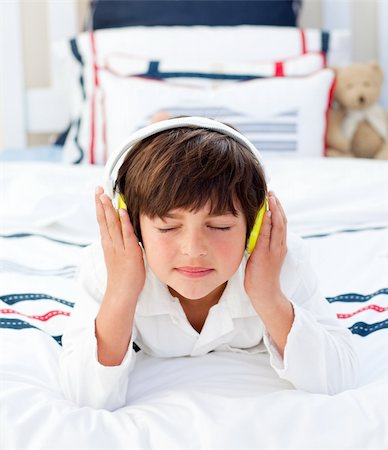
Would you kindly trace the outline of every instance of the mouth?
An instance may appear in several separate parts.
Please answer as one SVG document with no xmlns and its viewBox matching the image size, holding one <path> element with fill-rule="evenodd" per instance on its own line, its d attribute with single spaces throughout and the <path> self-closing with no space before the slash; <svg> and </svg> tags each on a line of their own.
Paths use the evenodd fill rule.
<svg viewBox="0 0 388 450">
<path fill-rule="evenodd" d="M 175 269 L 178 273 L 189 278 L 200 278 L 205 277 L 214 271 L 214 269 L 201 267 L 179 267 Z"/>
</svg>

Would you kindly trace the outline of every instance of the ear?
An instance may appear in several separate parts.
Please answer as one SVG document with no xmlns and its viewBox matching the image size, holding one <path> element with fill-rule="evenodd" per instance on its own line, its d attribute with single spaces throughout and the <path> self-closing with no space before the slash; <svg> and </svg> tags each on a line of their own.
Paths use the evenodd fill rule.
<svg viewBox="0 0 388 450">
<path fill-rule="evenodd" d="M 384 74 L 382 69 L 378 62 L 374 60 L 371 60 L 368 65 L 370 66 L 370 67 L 378 77 L 378 78 L 381 84 L 382 83 L 384 78 Z"/>
</svg>

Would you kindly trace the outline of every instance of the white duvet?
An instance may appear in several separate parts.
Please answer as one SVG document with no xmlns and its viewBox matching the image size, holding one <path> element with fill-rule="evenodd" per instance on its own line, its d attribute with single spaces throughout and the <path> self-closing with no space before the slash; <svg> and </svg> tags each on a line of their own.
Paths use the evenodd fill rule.
<svg viewBox="0 0 388 450">
<path fill-rule="evenodd" d="M 273 160 L 266 162 L 272 187 L 280 198 L 288 215 L 290 228 L 306 238 L 310 246 L 324 296 L 346 326 L 353 330 L 361 358 L 360 387 L 334 396 L 317 395 L 295 390 L 291 384 L 279 379 L 266 360 L 267 356 L 215 352 L 202 357 L 161 359 L 138 355 L 136 367 L 131 375 L 127 406 L 115 412 L 78 407 L 64 399 L 59 389 L 58 358 L 61 351 L 60 338 L 76 299 L 75 282 L 82 246 L 98 238 L 93 205 L 94 186 L 101 181 L 102 169 L 37 163 L 25 164 L 6 164 L 1 172 L 0 252 L 0 372 L 1 388 L 0 445 L 3 450 L 112 449 L 371 449 L 387 450 L 388 446 L 388 163 L 362 160 Z"/>
</svg>

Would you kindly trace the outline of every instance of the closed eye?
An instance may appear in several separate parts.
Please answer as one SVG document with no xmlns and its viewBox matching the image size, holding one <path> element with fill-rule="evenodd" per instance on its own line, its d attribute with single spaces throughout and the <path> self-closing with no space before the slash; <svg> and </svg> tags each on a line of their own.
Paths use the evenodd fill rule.
<svg viewBox="0 0 388 450">
<path fill-rule="evenodd" d="M 176 227 L 172 227 L 174 228 L 157 228 L 158 231 L 162 233 L 166 233 L 170 231 L 172 231 L 178 228 Z"/>
<path fill-rule="evenodd" d="M 210 229 L 224 231 L 230 230 L 231 228 L 230 226 L 226 227 L 219 227 L 209 226 Z"/>
</svg>

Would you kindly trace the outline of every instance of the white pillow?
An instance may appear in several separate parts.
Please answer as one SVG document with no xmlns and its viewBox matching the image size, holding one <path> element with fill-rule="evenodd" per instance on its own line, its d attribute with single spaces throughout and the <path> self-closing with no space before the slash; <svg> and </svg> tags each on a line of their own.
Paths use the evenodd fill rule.
<svg viewBox="0 0 388 450">
<path fill-rule="evenodd" d="M 311 52 L 325 52 L 329 64 L 338 65 L 350 63 L 351 59 L 351 37 L 348 30 L 339 30 L 325 31 L 317 29 L 304 29 L 292 27 L 258 26 L 243 25 L 214 27 L 204 26 L 183 26 L 131 27 L 97 30 L 92 33 L 86 32 L 78 36 L 76 40 L 78 50 L 87 64 L 95 60 L 92 54 L 92 44 L 95 51 L 97 65 L 103 65 L 106 56 L 118 52 L 128 54 L 132 57 L 143 57 L 161 59 L 181 59 L 237 63 L 283 60 L 292 57 Z"/>
<path fill-rule="evenodd" d="M 274 78 L 260 79 L 223 85 L 212 89 L 195 86 L 185 86 L 134 77 L 121 78 L 108 71 L 99 71 L 98 87 L 93 95 L 86 99 L 79 127 L 76 134 L 73 129 L 65 145 L 64 154 L 64 161 L 98 164 L 104 164 L 111 153 L 129 134 L 148 123 L 153 114 L 159 111 L 166 111 L 174 115 L 202 115 L 226 122 L 236 127 L 252 141 L 264 155 L 299 156 L 325 156 L 326 117 L 335 74 L 329 69 L 323 69 L 310 76 L 293 78 Z"/>
</svg>

